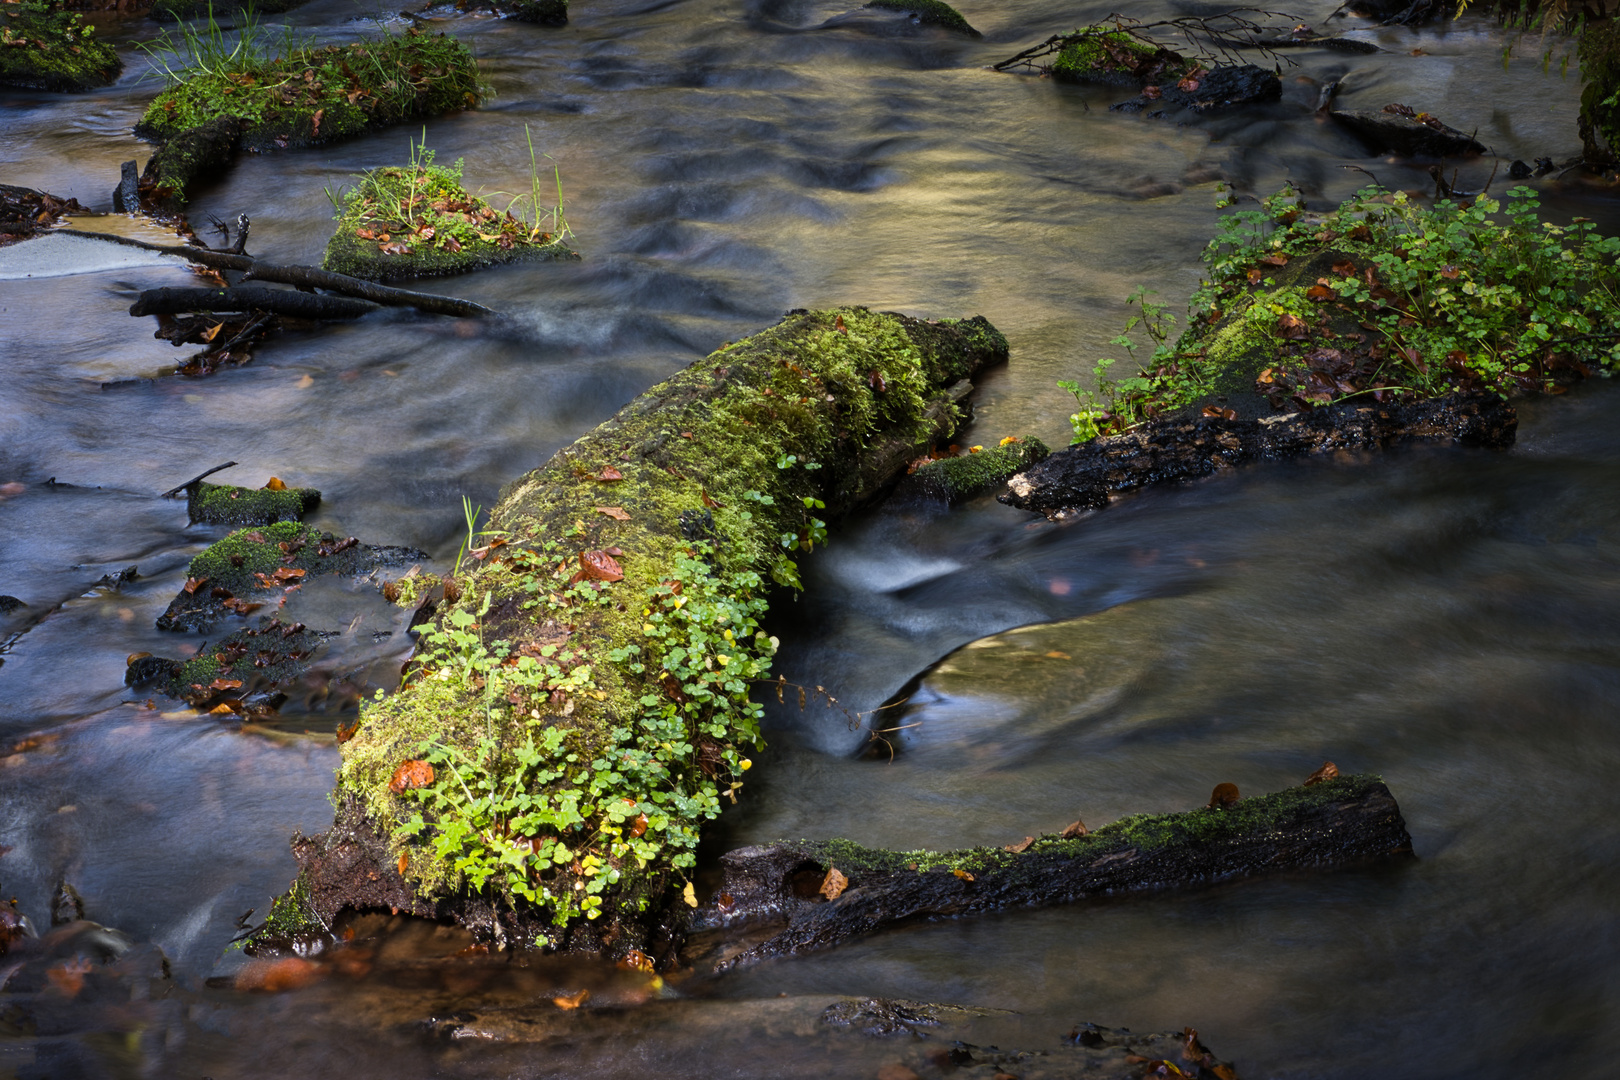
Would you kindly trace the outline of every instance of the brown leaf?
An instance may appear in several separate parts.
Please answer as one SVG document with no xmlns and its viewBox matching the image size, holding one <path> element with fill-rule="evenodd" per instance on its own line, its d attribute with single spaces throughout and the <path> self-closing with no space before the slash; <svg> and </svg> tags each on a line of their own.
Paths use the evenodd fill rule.
<svg viewBox="0 0 1620 1080">
<path fill-rule="evenodd" d="M 603 514 L 617 521 L 626 521 L 631 520 L 631 515 L 620 507 L 612 506 L 597 506 L 593 509 L 598 513 Z"/>
<path fill-rule="evenodd" d="M 1234 805 L 1241 799 L 1237 785 L 1227 782 L 1219 783 L 1214 789 L 1208 807 L 1213 809 L 1217 808 L 1224 809 Z"/>
<path fill-rule="evenodd" d="M 276 477 L 272 476 L 264 486 L 263 490 L 278 491 L 286 490 L 285 483 Z"/>
<path fill-rule="evenodd" d="M 1082 837 L 1089 835 L 1089 831 L 1082 820 L 1077 820 L 1072 823 L 1063 829 L 1060 835 L 1062 839 L 1072 839 Z"/>
<path fill-rule="evenodd" d="M 1158 100 L 1162 98 L 1162 90 L 1159 86 L 1153 85 L 1143 86 L 1141 96 L 1148 100 Z"/>
<path fill-rule="evenodd" d="M 444 245 L 445 249 L 453 253 L 461 252 L 463 245 L 453 236 L 446 238 Z"/>
<path fill-rule="evenodd" d="M 1263 275 L 1258 267 L 1251 267 L 1247 273 L 1247 280 L 1252 285 L 1257 285 L 1261 283 Z"/>
<path fill-rule="evenodd" d="M 617 482 L 623 480 L 623 475 L 621 471 L 611 465 L 609 466 L 604 466 L 599 473 L 595 474 L 592 478 L 602 482 Z"/>
<path fill-rule="evenodd" d="M 339 726 L 336 731 L 335 735 L 337 743 L 340 745 L 352 739 L 357 732 L 359 727 L 359 719 L 347 726 Z"/>
<path fill-rule="evenodd" d="M 306 570 L 301 568 L 283 567 L 279 567 L 273 573 L 274 579 L 279 582 L 286 582 L 301 579 L 306 576 Z"/>
<path fill-rule="evenodd" d="M 1234 420 L 1238 417 L 1235 410 L 1230 408 L 1224 408 L 1214 405 L 1209 405 L 1202 409 L 1201 415 L 1205 417 L 1229 420 Z"/>
<path fill-rule="evenodd" d="M 638 838 L 644 835 L 648 827 L 648 816 L 644 813 L 640 813 L 632 821 L 630 827 L 630 836 L 633 838 Z"/>
<path fill-rule="evenodd" d="M 835 900 L 842 894 L 849 884 L 848 878 L 835 867 L 830 867 L 819 889 L 820 894 L 829 901 Z"/>
<path fill-rule="evenodd" d="M 1306 294 L 1307 298 L 1311 300 L 1326 300 L 1335 299 L 1337 295 L 1336 291 L 1326 286 L 1318 284 L 1308 288 Z"/>
<path fill-rule="evenodd" d="M 613 557 L 601 550 L 584 551 L 580 555 L 581 568 L 580 575 L 583 580 L 596 580 L 608 582 L 623 580 L 623 570 Z"/>
<path fill-rule="evenodd" d="M 234 689 L 240 688 L 243 684 L 242 680 L 238 679 L 229 679 L 221 677 L 213 680 L 206 688 L 218 691 Z"/>
<path fill-rule="evenodd" d="M 1350 277 L 1356 275 L 1356 266 L 1351 260 L 1343 260 L 1333 264 L 1331 268 L 1333 274 L 1344 277 Z"/>
<path fill-rule="evenodd" d="M 401 852 L 397 862 L 397 871 L 403 877 L 409 865 L 408 856 L 407 852 Z"/>
<path fill-rule="evenodd" d="M 1335 763 L 1327 761 L 1305 780 L 1303 786 L 1310 786 L 1339 777 L 1339 770 Z"/>
<path fill-rule="evenodd" d="M 1231 1066 L 1223 1064 L 1215 1064 L 1208 1067 L 1218 1080 L 1238 1080 L 1237 1074 Z"/>
<path fill-rule="evenodd" d="M 848 336 L 849 331 L 841 315 L 835 316 L 835 330 Z"/>
<path fill-rule="evenodd" d="M 1454 265 L 1446 264 L 1439 272 L 1441 277 L 1448 280 L 1456 280 L 1460 275 L 1460 269 Z"/>
<path fill-rule="evenodd" d="M 959 869 L 954 869 L 953 875 L 960 879 L 968 882 L 972 882 L 976 879 L 973 874 L 965 870 Z"/>
<path fill-rule="evenodd" d="M 1308 323 L 1298 317 L 1288 313 L 1285 313 L 1278 318 L 1278 328 L 1281 335 L 1286 339 L 1301 339 L 1308 335 L 1309 329 Z"/>
<path fill-rule="evenodd" d="M 556 997 L 552 999 L 553 1004 L 561 1009 L 568 1010 L 577 1009 L 589 999 L 590 995 L 589 989 L 583 989 L 575 994 Z"/>
<path fill-rule="evenodd" d="M 209 580 L 207 577 L 193 577 L 187 579 L 182 590 L 188 594 L 195 594 L 197 590 Z"/>
<path fill-rule="evenodd" d="M 436 778 L 433 767 L 424 760 L 408 760 L 399 766 L 389 783 L 389 790 L 396 794 L 400 794 L 409 789 L 424 787 L 432 784 Z"/>
<path fill-rule="evenodd" d="M 1258 261 L 1264 265 L 1279 267 L 1286 266 L 1290 258 L 1285 254 L 1278 252 L 1264 256 Z"/>
<path fill-rule="evenodd" d="M 242 616 L 249 614 L 263 606 L 263 604 L 244 601 L 240 599 L 231 599 L 222 602 L 222 606 Z"/>
<path fill-rule="evenodd" d="M 882 373 L 876 369 L 873 369 L 869 372 L 868 379 L 869 386 L 876 392 L 880 394 L 887 392 L 888 385 Z"/>
<path fill-rule="evenodd" d="M 617 966 L 621 969 L 639 971 L 646 973 L 653 973 L 654 967 L 653 960 L 639 949 L 631 949 L 618 962 Z"/>
<path fill-rule="evenodd" d="M 1021 853 L 1025 851 L 1034 843 L 1035 839 L 1033 836 L 1027 836 L 1021 841 L 1004 846 L 1004 850 L 1015 853 Z"/>
</svg>

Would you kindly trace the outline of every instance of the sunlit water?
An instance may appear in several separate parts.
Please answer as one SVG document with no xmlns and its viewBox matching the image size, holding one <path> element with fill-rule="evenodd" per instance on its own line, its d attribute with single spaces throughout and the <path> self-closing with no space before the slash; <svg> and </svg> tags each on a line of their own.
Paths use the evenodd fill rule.
<svg viewBox="0 0 1620 1080">
<path fill-rule="evenodd" d="M 1427 187 L 1421 171 L 1377 160 L 1312 114 L 1321 82 L 1346 75 L 1341 107 L 1405 102 L 1472 130 L 1507 159 L 1574 154 L 1574 84 L 1521 59 L 1503 69 L 1496 28 L 1474 20 L 1422 33 L 1375 31 L 1381 56 L 1298 53 L 1281 102 L 1218 117 L 1154 120 L 1106 111 L 1122 95 L 985 71 L 984 66 L 1109 6 L 963 2 L 982 43 L 833 3 L 579 3 L 560 32 L 464 15 L 439 24 L 469 37 L 495 95 L 483 110 L 428 122 L 426 142 L 487 190 L 528 189 L 525 125 L 559 165 L 582 263 L 514 266 L 435 285 L 508 312 L 509 321 L 479 326 L 394 313 L 270 342 L 251 366 L 197 381 L 164 376 L 180 354 L 123 312 L 139 289 L 188 281 L 183 269 L 123 262 L 98 272 L 0 281 L 0 484 L 24 485 L 0 504 L 0 591 L 29 605 L 1 618 L 0 883 L 39 922 L 57 879 L 77 884 L 94 919 L 165 950 L 186 1003 L 70 1012 L 57 1042 L 12 1044 L 0 1066 L 158 1076 L 872 1075 L 895 1049 L 821 1031 L 812 1018 L 836 994 L 886 994 L 1004 1009 L 975 1040 L 1045 1047 L 1080 1019 L 1149 1030 L 1194 1025 L 1249 1077 L 1609 1076 L 1620 1023 L 1615 701 L 1620 628 L 1620 444 L 1609 386 L 1526 407 L 1518 447 L 1504 454 L 1438 449 L 1253 468 L 1188 487 L 1149 492 L 1060 527 L 982 499 L 957 510 L 897 503 L 850 524 L 808 568 L 808 592 L 772 614 L 787 676 L 840 698 L 771 706 L 772 745 L 709 847 L 832 834 L 884 846 L 1002 844 L 1042 830 L 1200 804 L 1219 780 L 1255 794 L 1297 782 L 1324 760 L 1385 776 L 1408 818 L 1419 858 L 1406 864 L 1244 881 L 1183 893 L 935 924 L 744 971 L 637 1008 L 647 989 L 573 968 L 409 965 L 439 947 L 407 935 L 369 967 L 287 994 L 245 997 L 204 988 L 245 910 L 264 906 L 294 873 L 286 837 L 325 827 L 341 701 L 311 687 L 272 731 L 246 731 L 122 689 L 126 655 L 195 651 L 201 639 L 152 629 L 192 555 L 216 536 L 155 494 L 227 459 L 239 484 L 275 476 L 325 492 L 317 526 L 454 558 L 464 494 L 479 504 L 663 376 L 793 308 L 852 302 L 930 317 L 984 313 L 1009 336 L 1013 359 L 979 390 L 974 442 L 1022 433 L 1065 442 L 1067 399 L 1052 384 L 1087 373 L 1125 317 L 1124 296 L 1145 282 L 1177 306 L 1196 284 L 1218 179 L 1263 196 L 1291 177 L 1318 206 L 1342 199 L 1374 172 L 1388 185 Z M 88 96 L 0 96 L 0 177 L 107 208 L 120 161 L 149 153 L 127 133 L 157 86 L 129 47 L 120 85 Z M 402 160 L 411 131 L 396 129 L 321 151 L 251 157 L 197 199 L 192 220 L 250 212 L 257 255 L 315 263 L 331 229 L 327 194 L 361 168 Z M 322 668 L 381 686 L 408 649 L 402 620 L 358 587 L 301 599 L 309 625 L 337 631 Z M 467 1049 L 423 1033 L 449 1014 L 532 1007 L 587 983 L 597 996 L 539 1047 Z M 332 40 L 367 32 L 358 7 L 316 0 L 292 19 Z M 1573 185 L 1545 191 L 1553 212 L 1619 218 L 1606 193 Z M 133 564 L 141 577 L 115 591 L 94 583 Z"/>
</svg>

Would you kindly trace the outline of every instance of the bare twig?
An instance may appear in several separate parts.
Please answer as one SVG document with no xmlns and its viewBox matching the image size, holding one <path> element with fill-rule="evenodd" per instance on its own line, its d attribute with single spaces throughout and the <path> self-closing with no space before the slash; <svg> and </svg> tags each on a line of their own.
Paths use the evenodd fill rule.
<svg viewBox="0 0 1620 1080">
<path fill-rule="evenodd" d="M 1372 179 L 1380 188 L 1384 187 L 1375 174 L 1361 167 L 1353 165 L 1341 165 L 1340 168 L 1360 172 Z"/>
<path fill-rule="evenodd" d="M 207 477 L 238 464 L 234 461 L 230 461 L 214 467 L 180 485 L 161 494 L 159 498 L 171 498 L 187 491 Z"/>
</svg>

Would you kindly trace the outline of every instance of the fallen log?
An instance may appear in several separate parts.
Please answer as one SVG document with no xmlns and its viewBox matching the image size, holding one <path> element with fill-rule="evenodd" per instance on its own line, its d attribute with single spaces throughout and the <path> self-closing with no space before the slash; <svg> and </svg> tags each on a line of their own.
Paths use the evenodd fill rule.
<svg viewBox="0 0 1620 1080">
<path fill-rule="evenodd" d="M 777 326 L 721 349 L 644 394 L 611 419 L 506 489 L 459 576 L 441 583 L 426 574 L 389 583 L 390 600 L 432 611 L 401 691 L 363 706 L 356 734 L 342 745 L 334 828 L 322 836 L 293 838 L 301 873 L 260 935 L 267 944 L 327 933 L 339 911 L 380 907 L 461 923 L 496 942 L 609 954 L 635 963 L 668 964 L 679 945 L 700 828 L 740 793 L 760 731 L 750 688 L 764 677 L 776 644 L 760 629 L 770 582 L 798 585 L 793 553 L 826 542 L 826 523 L 881 494 L 924 447 L 956 430 L 973 375 L 1007 358 L 1005 339 L 984 318 L 935 322 L 845 308 L 792 314 Z"/>
<path fill-rule="evenodd" d="M 1164 815 L 1137 815 L 1076 837 L 1051 833 L 1015 846 L 938 852 L 873 850 L 846 840 L 792 842 L 740 849 L 722 857 L 724 881 L 698 923 L 712 928 L 767 917 L 786 921 L 776 933 L 717 961 L 721 971 L 749 961 L 829 947 L 860 935 L 912 921 L 1074 901 L 1115 892 L 1159 889 L 1279 869 L 1340 864 L 1411 852 L 1411 840 L 1393 796 L 1377 776 L 1338 777 L 1218 807 Z"/>
<path fill-rule="evenodd" d="M 1195 479 L 1238 464 L 1334 451 L 1380 449 L 1408 442 L 1447 442 L 1499 450 L 1513 445 L 1518 424 L 1514 405 L 1489 391 L 1470 390 L 1404 403 L 1352 399 L 1301 413 L 1285 413 L 1251 419 L 1199 416 L 1149 422 L 1142 429 L 1065 448 L 1011 478 L 999 501 L 1056 520 L 1080 511 L 1100 509 L 1120 494 L 1155 483 Z"/>
<path fill-rule="evenodd" d="M 248 255 L 183 245 L 157 245 L 115 235 L 62 228 L 56 232 L 131 246 L 180 258 L 219 270 L 244 271 L 252 279 L 302 287 L 325 289 L 379 305 L 412 307 L 425 313 L 467 317 L 495 315 L 493 310 L 470 301 L 391 287 L 313 267 L 298 265 L 281 266 L 262 262 Z"/>
<path fill-rule="evenodd" d="M 1472 136 L 1449 126 L 1435 117 L 1400 104 L 1392 104 L 1379 111 L 1361 110 L 1334 110 L 1327 113 L 1329 117 L 1352 133 L 1374 154 L 1390 153 L 1405 157 L 1453 158 L 1484 154 L 1488 149 Z"/>
<path fill-rule="evenodd" d="M 344 320 L 358 318 L 380 309 L 378 305 L 364 300 L 290 290 L 238 286 L 224 289 L 184 288 L 167 287 L 143 291 L 129 310 L 131 316 L 170 315 L 201 311 L 218 312 L 262 311 L 284 316 L 312 320 Z"/>
</svg>

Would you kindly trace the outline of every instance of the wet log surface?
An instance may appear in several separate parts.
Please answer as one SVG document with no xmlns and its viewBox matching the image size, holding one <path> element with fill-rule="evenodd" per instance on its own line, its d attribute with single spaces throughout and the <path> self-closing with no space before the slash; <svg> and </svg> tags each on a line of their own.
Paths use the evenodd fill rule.
<svg viewBox="0 0 1620 1080">
<path fill-rule="evenodd" d="M 129 310 L 132 316 L 171 315 L 200 311 L 219 312 L 261 311 L 296 318 L 312 320 L 345 320 L 358 318 L 378 309 L 377 305 L 366 300 L 271 288 L 236 286 L 222 289 L 168 287 L 143 291 Z"/>
<path fill-rule="evenodd" d="M 1471 135 L 1453 128 L 1436 118 L 1400 105 L 1391 105 L 1380 111 L 1362 110 L 1331 111 L 1328 115 L 1336 122 L 1357 136 L 1373 154 L 1393 153 L 1400 156 L 1426 158 L 1453 158 L 1484 154 L 1488 149 Z"/>
<path fill-rule="evenodd" d="M 700 924 L 713 929 L 767 918 L 785 922 L 770 935 L 716 960 L 719 971 L 754 960 L 826 948 L 871 932 L 921 920 L 1072 902 L 1115 892 L 1156 890 L 1287 868 L 1344 864 L 1411 851 L 1411 840 L 1394 797 L 1380 779 L 1366 775 L 1341 777 L 1236 803 L 1230 807 L 1167 815 L 1139 815 L 1070 840 L 1051 833 L 1013 850 L 983 848 L 952 852 L 897 852 L 869 849 L 847 841 L 785 842 L 733 851 L 722 857 L 724 880 L 714 900 L 699 916 Z"/>
<path fill-rule="evenodd" d="M 1517 431 L 1517 414 L 1513 404 L 1485 391 L 1461 391 L 1410 404 L 1376 403 L 1368 399 L 1349 400 L 1306 412 L 1242 419 L 1215 417 L 1175 418 L 1151 423 L 1139 431 L 1098 439 L 1057 452 L 1009 481 L 1009 490 L 998 497 L 1001 502 L 1053 518 L 1105 506 L 1114 496 L 1154 483 L 1192 479 L 1246 462 L 1271 460 L 1341 450 L 1371 450 L 1415 441 L 1444 442 L 1495 449 L 1511 447 Z"/>
</svg>

